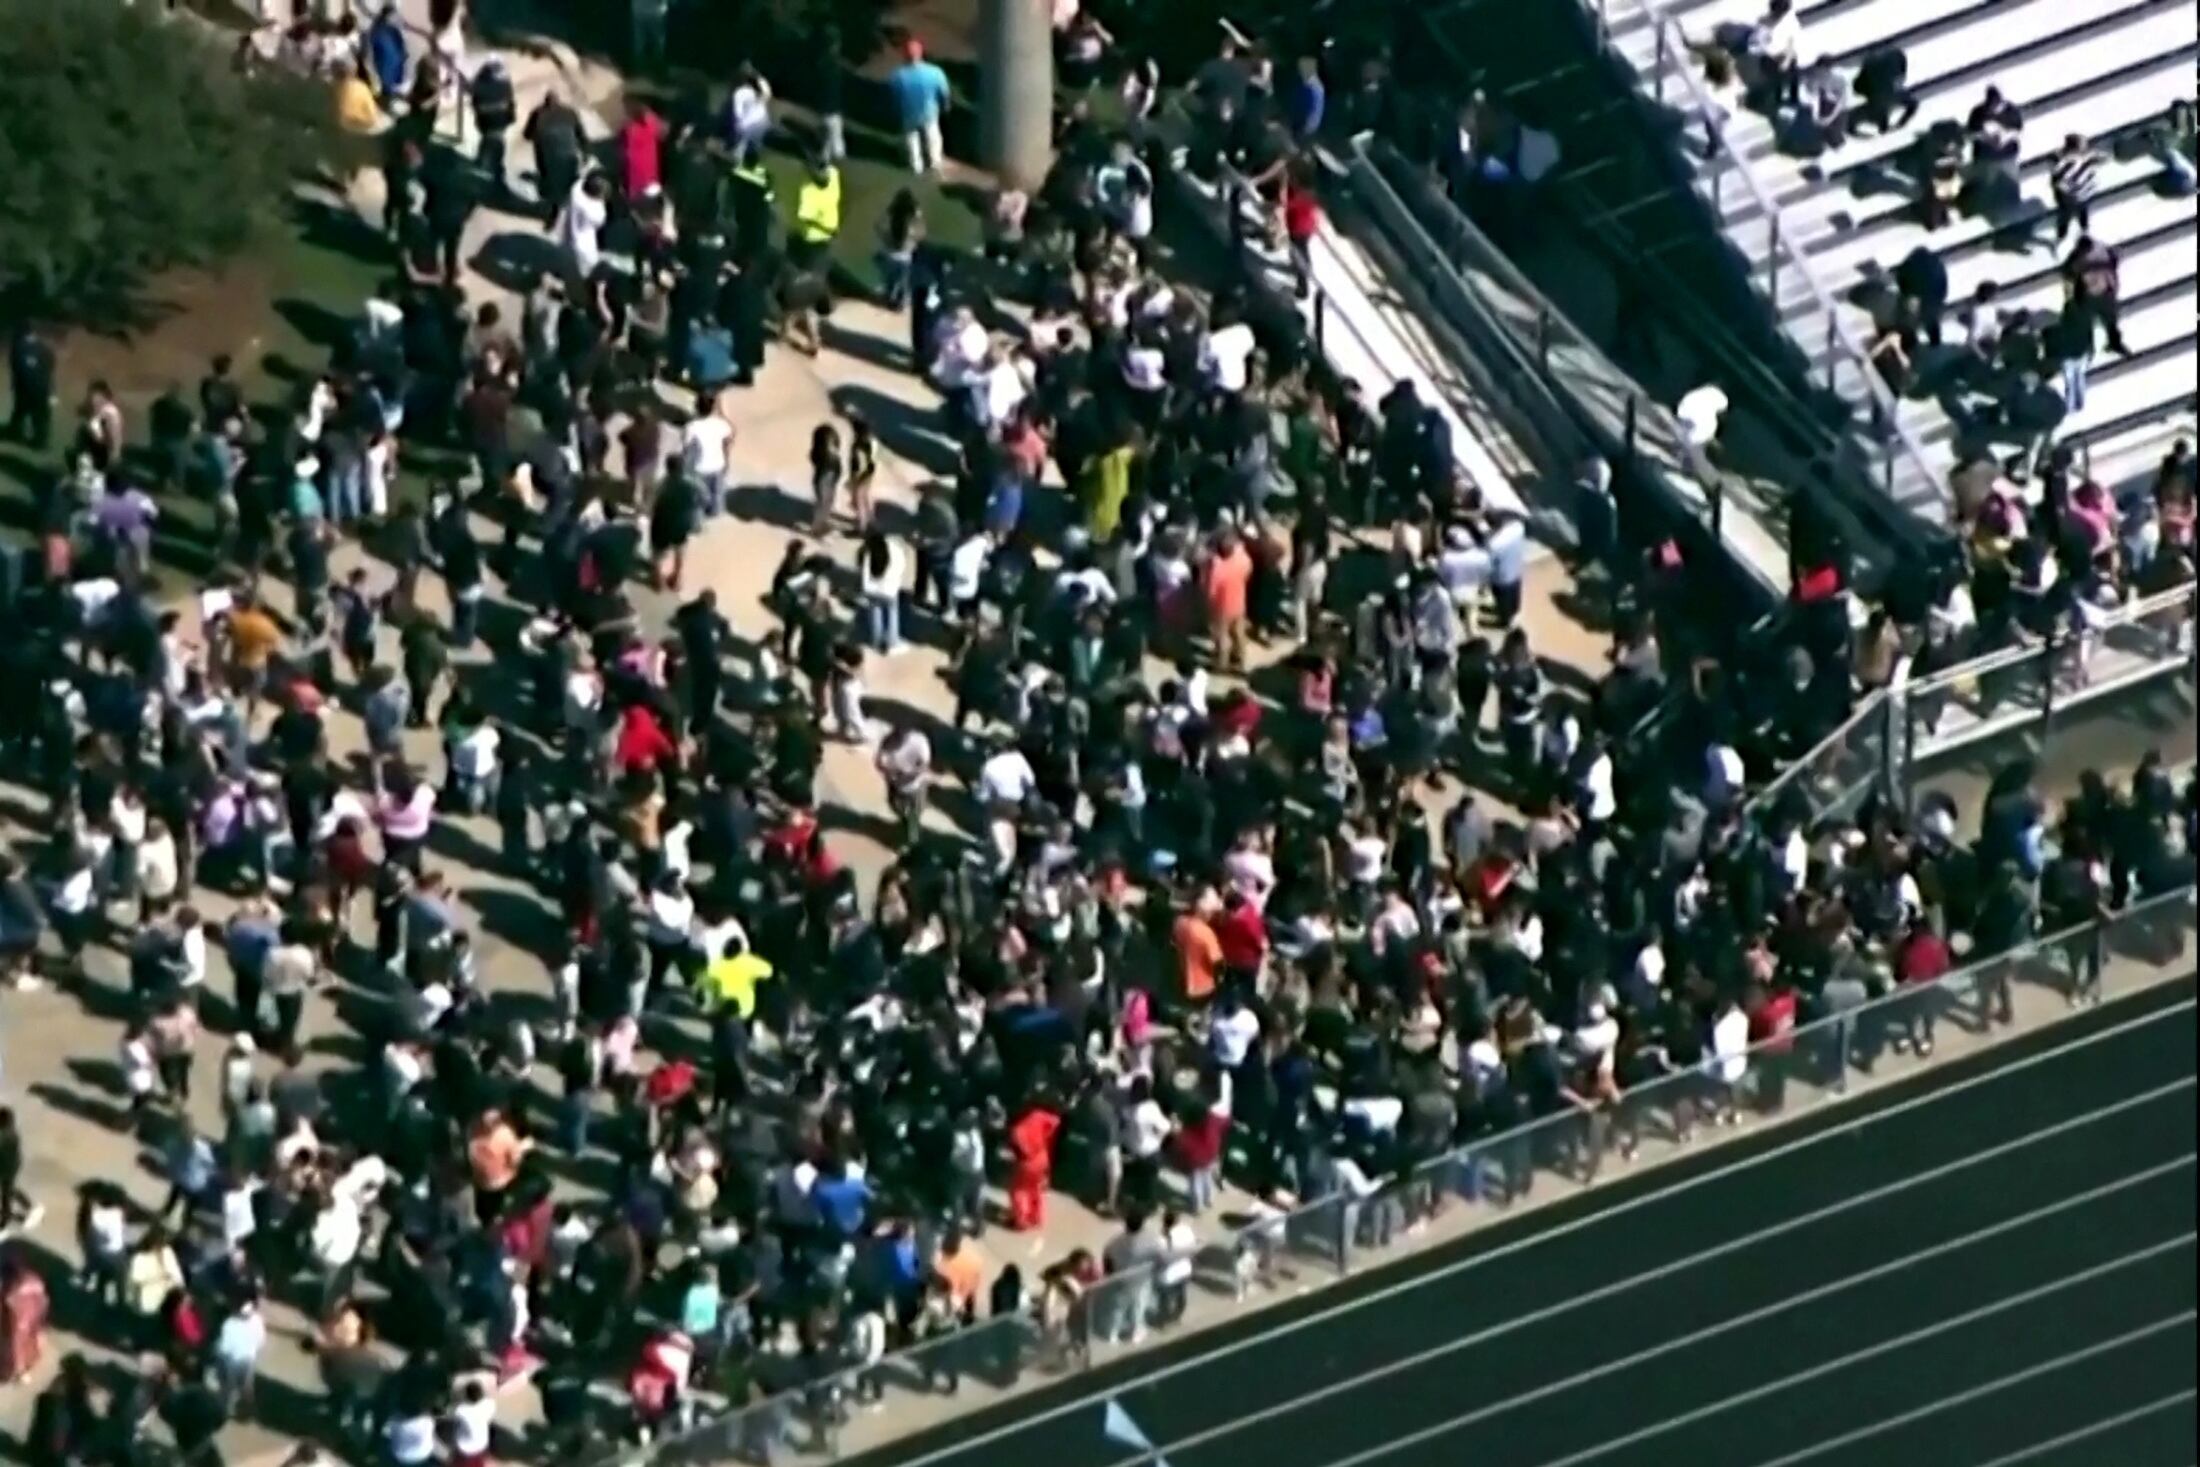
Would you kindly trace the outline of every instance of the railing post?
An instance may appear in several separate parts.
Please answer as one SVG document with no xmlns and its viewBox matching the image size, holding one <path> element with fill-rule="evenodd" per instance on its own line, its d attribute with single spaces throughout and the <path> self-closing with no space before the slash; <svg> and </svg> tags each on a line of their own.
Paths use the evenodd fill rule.
<svg viewBox="0 0 2200 1467">
<path fill-rule="evenodd" d="M 1669 45 L 1668 32 L 1661 15 L 1651 12 L 1651 19 L 1656 38 L 1655 61 L 1655 97 L 1660 106 L 1665 103 Z"/>
<path fill-rule="evenodd" d="M 2040 719 L 2040 746 L 2038 757 L 2044 759 L 2053 739 L 2052 719 L 2056 702 L 2056 663 L 2062 643 L 2062 623 L 2059 617 L 2049 623 L 2042 660 L 2042 699 Z"/>
<path fill-rule="evenodd" d="M 1313 322 L 1315 343 L 1318 351 L 1326 355 L 1326 325 L 1328 309 L 1326 292 L 1316 286 L 1313 295 Z"/>
<path fill-rule="evenodd" d="M 1631 392 L 1627 400 L 1623 432 L 1625 457 L 1631 470 L 1637 455 L 1639 404 L 1639 395 Z"/>
<path fill-rule="evenodd" d="M 1711 472 L 1707 477 L 1706 486 L 1710 499 L 1710 524 L 1713 540 L 1723 546 L 1723 522 L 1725 495 L 1723 474 L 1712 464 Z"/>
<path fill-rule="evenodd" d="M 1769 239 L 1768 268 L 1769 280 L 1768 295 L 1776 320 L 1780 313 L 1779 287 L 1780 277 L 1780 260 L 1783 243 L 1781 216 L 1775 211 L 1769 219 Z"/>
<path fill-rule="evenodd" d="M 1826 331 L 1824 352 L 1826 367 L 1826 379 L 1825 390 L 1831 393 L 1836 389 L 1838 360 L 1838 333 L 1834 316 L 1829 309 L 1825 318 Z"/>
<path fill-rule="evenodd" d="M 1881 743 L 1881 786 L 1884 797 L 1898 809 L 1907 809 L 1907 800 L 1905 792 L 1907 771 L 1905 753 L 1898 738 L 1897 719 L 1907 698 L 1902 691 L 1890 689 L 1883 696 Z"/>
<path fill-rule="evenodd" d="M 1539 368 L 1548 376 L 1551 336 L 1551 311 L 1546 305 L 1539 308 L 1537 328 L 1537 347 Z"/>
</svg>

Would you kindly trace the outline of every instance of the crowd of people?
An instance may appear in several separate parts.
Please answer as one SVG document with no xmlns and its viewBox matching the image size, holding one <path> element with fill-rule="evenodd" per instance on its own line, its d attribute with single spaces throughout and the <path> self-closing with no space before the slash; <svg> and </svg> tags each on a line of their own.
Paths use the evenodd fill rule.
<svg viewBox="0 0 2200 1467">
<path fill-rule="evenodd" d="M 1585 523 L 1582 575 L 1608 591 L 1612 665 L 1587 697 L 1551 678 L 1522 622 L 1527 526 L 1483 504 L 1410 384 L 1371 402 L 1247 296 L 1204 296 L 1149 265 L 1159 157 L 1072 111 L 1044 187 L 997 201 L 982 263 L 933 246 L 913 193 L 886 212 L 882 272 L 957 458 L 906 518 L 874 512 L 878 447 L 860 417 L 817 427 L 808 461 L 813 509 L 764 591 L 774 630 L 756 646 L 733 634 L 724 587 L 688 586 L 682 550 L 725 512 L 740 396 L 778 330 L 813 348 L 839 221 L 838 166 L 821 138 L 798 199 L 774 200 L 754 119 L 771 92 L 753 72 L 668 117 L 635 106 L 600 166 L 573 109 L 552 100 L 522 124 L 495 67 L 472 72 L 475 148 L 449 147 L 410 59 L 370 46 L 353 78 L 398 118 L 383 140 L 394 278 L 301 398 L 259 421 L 225 361 L 156 402 L 140 435 L 104 387 L 90 389 L 44 496 L 39 551 L 8 578 L 0 743 L 46 800 L 43 828 L 0 864 L 0 955 L 9 977 L 112 1005 L 127 1125 L 158 1152 L 169 1195 L 157 1210 L 94 1178 L 78 1198 L 73 1277 L 10 1263 L 0 1308 L 11 1379 L 39 1368 L 50 1296 L 66 1293 L 145 1364 L 111 1392 L 73 1355 L 42 1389 L 26 1452 L 35 1462 L 136 1461 L 156 1416 L 192 1462 L 219 1462 L 223 1423 L 256 1412 L 272 1308 L 307 1316 L 326 1393 L 303 1433 L 398 1467 L 497 1455 L 501 1390 L 525 1376 L 542 1408 L 525 1450 L 556 1460 L 679 1429 L 706 1407 L 770 1396 L 766 1436 L 873 1399 L 884 1352 L 997 1314 L 1130 1338 L 1175 1319 L 1227 1182 L 1274 1210 L 1328 1195 L 1370 1200 L 1352 1227 L 1379 1238 L 1398 1220 L 1394 1177 L 1457 1146 L 1560 1114 L 1629 1145 L 1630 1089 L 1696 1075 L 1707 1120 L 1772 1102 L 1780 1068 L 1747 1046 L 2191 878 L 2192 798 L 2154 765 L 2052 811 L 2012 771 L 1968 846 L 1941 804 L 1821 824 L 1807 807 L 1749 808 L 1749 789 L 1840 721 L 1872 675 L 1842 586 L 1812 586 L 1773 677 L 1672 656 L 1693 573 L 1673 544 Z M 1311 102 L 1233 48 L 1201 75 L 1212 147 L 1289 209 Z M 466 302 L 456 244 L 473 209 L 497 204 L 549 218 L 567 268 L 545 274 L 516 323 Z M 818 776 L 829 738 L 867 748 L 888 790 L 893 861 L 868 887 L 840 853 Z M 482 938 L 438 851 L 483 819 L 498 839 L 463 846 L 555 912 L 555 942 L 532 953 Z M 150 533 L 176 495 L 216 504 L 221 571 L 180 611 L 155 595 Z M 1112 1243 L 987 1275 L 977 1249 L 988 1228 L 1038 1231 L 1064 1192 L 1121 1223 Z M 913 639 L 945 653 L 952 717 L 882 711 L 865 680 Z M 14 341 L 15 427 L 49 453 L 55 350 L 29 326 Z M 396 472 L 417 448 L 459 451 L 471 468 L 415 504 Z M 308 1062 L 306 1038 L 341 1018 L 369 1042 L 356 1063 Z M 219 1044 L 219 1128 L 194 1123 L 199 1050 Z M 1928 609 L 1892 606 L 1870 633 L 1930 637 Z M 524 126 L 537 186 L 506 178 L 505 137 Z M 1678 712 L 1654 748 L 1624 738 L 1668 697 Z M 927 87 L 912 82 L 913 164 L 926 166 Z M 351 531 L 384 563 L 336 573 Z M 639 605 L 651 583 L 679 600 L 661 623 Z M 1926 1022 L 1862 1042 L 1931 1046 Z M 0 1172 L 22 1146 L 0 1113 Z M 1498 1169 L 1509 1191 L 1545 1156 Z"/>
</svg>

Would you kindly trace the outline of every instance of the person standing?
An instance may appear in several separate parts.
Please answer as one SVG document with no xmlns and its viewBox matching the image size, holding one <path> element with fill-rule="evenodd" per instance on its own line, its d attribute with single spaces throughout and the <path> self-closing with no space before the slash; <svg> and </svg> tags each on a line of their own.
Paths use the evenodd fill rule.
<svg viewBox="0 0 2200 1467">
<path fill-rule="evenodd" d="M 699 495 L 701 512 L 713 516 L 723 512 L 730 461 L 729 454 L 735 431 L 725 416 L 716 397 L 706 393 L 697 400 L 696 413 L 682 428 L 681 466 L 690 485 Z"/>
<path fill-rule="evenodd" d="M 50 1310 L 49 1296 L 41 1275 L 22 1252 L 12 1250 L 4 1265 L 0 1265 L 0 1382 L 11 1384 L 23 1380 L 37 1369 L 43 1357 Z"/>
<path fill-rule="evenodd" d="M 213 1354 L 217 1392 L 230 1419 L 247 1419 L 253 1410 L 258 1361 L 267 1341 L 267 1327 L 257 1295 L 243 1298 L 218 1330 Z"/>
<path fill-rule="evenodd" d="M 832 423 L 818 424 L 813 431 L 809 452 L 814 506 L 811 530 L 814 535 L 826 536 L 832 528 L 834 506 L 845 469 L 839 436 Z"/>
<path fill-rule="evenodd" d="M 586 150 L 586 137 L 579 115 L 555 90 L 546 96 L 527 120 L 523 134 L 535 152 L 538 204 L 545 224 L 554 223 L 560 210 L 567 204 L 580 177 Z"/>
<path fill-rule="evenodd" d="M 905 45 L 903 62 L 892 71 L 888 80 L 911 172 L 926 176 L 937 171 L 943 159 L 941 121 L 953 95 L 944 70 L 926 58 L 923 42 L 912 38 Z"/>
<path fill-rule="evenodd" d="M 0 1234 L 34 1228 L 44 1213 L 21 1189 L 21 1181 L 24 1159 L 22 1141 L 14 1111 L 9 1107 L 0 1107 Z"/>
<path fill-rule="evenodd" d="M 2074 228 L 2082 235 L 2091 231 L 2091 203 L 2099 191 L 2099 171 L 2105 159 L 2081 134 L 2073 133 L 2066 137 L 2051 166 L 2050 184 L 2055 210 L 2056 244 L 2059 248 Z"/>
<path fill-rule="evenodd" d="M 1218 540 L 1203 577 L 1213 655 L 1217 668 L 1223 670 L 1242 670 L 1245 662 L 1248 595 L 1253 566 L 1252 558 L 1235 531 L 1226 529 Z"/>
<path fill-rule="evenodd" d="M 512 78 L 501 56 L 489 55 L 470 83 L 470 100 L 479 134 L 476 162 L 497 197 L 505 195 L 507 184 L 506 170 L 509 133 L 517 121 L 517 100 Z"/>
<path fill-rule="evenodd" d="M 17 329 L 10 346 L 12 405 L 7 436 L 41 451 L 50 445 L 54 413 L 56 366 L 56 352 L 46 337 L 35 325 L 26 322 Z"/>
<path fill-rule="evenodd" d="M 1040 1099 L 1034 1099 L 1008 1131 L 1013 1160 L 1009 1190 L 1010 1226 L 1017 1231 L 1036 1231 L 1044 1225 L 1045 1195 L 1051 1179 L 1053 1141 L 1061 1126 L 1061 1117 Z"/>
</svg>

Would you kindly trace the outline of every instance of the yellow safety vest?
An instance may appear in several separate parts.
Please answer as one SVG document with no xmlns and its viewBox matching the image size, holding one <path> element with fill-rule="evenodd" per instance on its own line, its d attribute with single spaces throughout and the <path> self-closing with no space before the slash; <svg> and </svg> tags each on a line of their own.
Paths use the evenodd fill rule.
<svg viewBox="0 0 2200 1467">
<path fill-rule="evenodd" d="M 801 241 L 811 244 L 826 244 L 837 236 L 840 227 L 842 186 L 840 170 L 834 168 L 828 170 L 822 181 L 813 178 L 803 183 L 797 197 L 796 212 L 796 232 Z"/>
</svg>

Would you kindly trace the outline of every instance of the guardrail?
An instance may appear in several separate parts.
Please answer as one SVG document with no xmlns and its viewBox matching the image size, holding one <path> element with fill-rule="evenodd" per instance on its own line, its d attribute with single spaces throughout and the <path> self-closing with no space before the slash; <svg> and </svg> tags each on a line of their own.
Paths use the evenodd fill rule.
<svg viewBox="0 0 2200 1467">
<path fill-rule="evenodd" d="M 1611 1102 L 1581 1105 L 1407 1167 L 1361 1192 L 1335 1192 L 1290 1212 L 1257 1218 L 1195 1263 L 1188 1277 L 1149 1267 L 1110 1276 L 1083 1290 L 1051 1292 L 1031 1309 L 973 1324 L 868 1364 L 821 1372 L 805 1386 L 726 1413 L 645 1448 L 599 1459 L 660 1463 L 823 1464 L 883 1442 L 856 1407 L 885 1399 L 999 1398 L 1036 1379 L 1052 1384 L 1112 1363 L 1178 1312 L 1194 1293 L 1228 1307 L 1283 1280 L 1315 1285 L 1403 1255 L 1438 1222 L 1447 1240 L 1496 1224 L 1541 1184 L 1582 1187 L 1594 1182 L 1610 1161 L 1683 1146 L 1700 1130 L 1745 1116 L 1769 1118 L 1808 1112 L 1866 1080 L 1880 1082 L 1923 1066 L 1942 1025 L 1979 1033 L 2006 1023 L 2018 985 L 2044 987 L 2075 1004 L 2097 1002 L 2109 992 L 2113 958 L 2129 958 L 2160 971 L 2190 961 L 2195 895 L 2187 888 L 2145 898 L 2103 920 L 2051 933 L 1975 962 L 1937 982 L 1900 988 L 1854 1007 L 1826 1014 L 1745 1050 L 1635 1086 Z"/>
<path fill-rule="evenodd" d="M 1941 498 L 1938 519 L 1946 519 L 1944 479 L 1901 418 L 1900 403 L 1844 321 L 1836 303 L 1793 238 L 1768 191 L 1730 148 L 1722 147 L 1711 157 L 1698 159 L 1709 171 L 1709 203 L 1718 225 L 1748 263 L 1763 274 L 1756 282 L 1777 317 L 1783 278 L 1791 275 L 1802 282 L 1811 299 L 1814 330 L 1823 329 L 1823 388 L 1844 402 L 1862 402 L 1869 416 L 1861 439 L 1851 439 L 1867 453 L 1867 469 L 1889 499 L 1898 499 L 1898 482 L 1905 469 Z M 1679 92 L 1696 120 L 1720 115 L 1690 63 L 1694 48 L 1682 28 L 1652 0 L 1592 0 L 1597 43 L 1621 68 L 1632 65 L 1609 45 L 1613 10 L 1632 8 L 1652 25 L 1656 44 L 1650 86 L 1657 104 L 1666 107 L 1677 77 Z M 1730 178 L 1756 211 L 1744 219 L 1730 219 L 1727 212 Z M 1763 250 L 1750 249 L 1754 231 L 1762 231 Z"/>
<path fill-rule="evenodd" d="M 1737 496 L 1728 476 L 1688 443 L 1678 420 L 1547 299 L 1516 265 L 1452 207 L 1427 207 L 1409 163 L 1379 139 L 1355 138 L 1346 168 L 1356 197 L 1400 251 L 1418 260 L 1424 285 L 1470 329 L 1474 346 L 1510 364 L 1511 374 L 1499 378 L 1531 421 L 1561 413 L 1611 459 L 1642 471 L 1663 504 L 1772 600 L 1785 596 L 1791 582 L 1787 548 L 1769 525 L 1777 513 L 1768 505 L 1735 521 L 1728 516 L 1728 502 Z"/>
<path fill-rule="evenodd" d="M 2154 679 L 2192 671 L 2194 625 L 2200 618 L 2200 581 L 2133 600 L 2079 635 L 2058 630 L 2041 642 L 1996 651 L 1933 674 L 1878 691 L 1861 701 L 1845 722 L 1751 797 L 1751 808 L 1768 810 L 1797 791 L 1814 818 L 1851 812 L 1874 787 L 1908 803 L 1918 766 L 1989 739 L 2037 729 L 2044 743 L 2052 739 L 2056 714 Z"/>
</svg>

